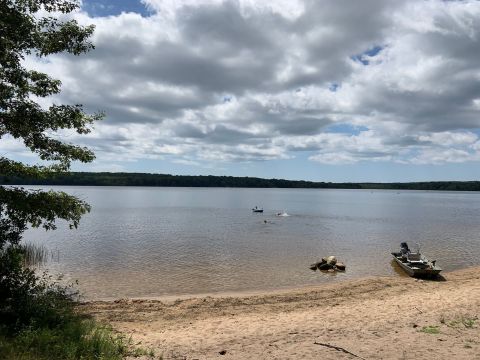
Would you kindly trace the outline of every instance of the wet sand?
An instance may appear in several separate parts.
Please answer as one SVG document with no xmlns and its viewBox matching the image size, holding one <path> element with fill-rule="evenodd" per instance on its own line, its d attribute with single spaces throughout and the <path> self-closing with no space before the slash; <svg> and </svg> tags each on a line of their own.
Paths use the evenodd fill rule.
<svg viewBox="0 0 480 360">
<path fill-rule="evenodd" d="M 94 301 L 79 305 L 80 310 L 93 315 L 98 319 L 109 323 L 117 330 L 129 336 L 142 347 L 154 349 L 157 356 L 162 355 L 164 359 L 400 359 L 480 359 L 480 266 L 444 274 L 444 281 L 420 281 L 407 277 L 374 277 L 300 289 L 246 296 L 202 297 L 173 300 L 124 299 L 113 301 Z"/>
</svg>

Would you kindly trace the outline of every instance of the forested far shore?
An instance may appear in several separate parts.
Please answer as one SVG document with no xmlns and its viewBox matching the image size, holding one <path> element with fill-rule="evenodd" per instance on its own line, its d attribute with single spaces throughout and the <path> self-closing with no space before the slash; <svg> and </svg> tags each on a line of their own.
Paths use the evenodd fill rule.
<svg viewBox="0 0 480 360">
<path fill-rule="evenodd" d="M 348 189 L 381 189 L 404 190 L 435 190 L 458 191 L 480 191 L 480 181 L 439 181 L 423 182 L 367 183 L 347 183 L 319 182 L 277 179 L 267 179 L 254 177 L 210 176 L 198 176 L 140 173 L 80 172 L 73 172 L 69 173 L 57 174 L 55 176 L 46 178 L 32 178 L 0 175 L 0 185 L 64 185 L 87 186 L 141 186 L 164 187 L 235 187 L 258 188 L 325 188 Z"/>
</svg>

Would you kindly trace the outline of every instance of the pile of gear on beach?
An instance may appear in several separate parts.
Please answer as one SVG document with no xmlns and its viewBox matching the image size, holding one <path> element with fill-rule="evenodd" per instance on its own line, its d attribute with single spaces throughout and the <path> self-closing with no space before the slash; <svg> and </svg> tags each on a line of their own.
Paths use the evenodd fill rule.
<svg viewBox="0 0 480 360">
<path fill-rule="evenodd" d="M 334 256 L 329 256 L 327 257 L 323 257 L 320 261 L 310 265 L 310 269 L 314 271 L 318 269 L 318 270 L 330 272 L 341 271 L 345 271 L 346 267 L 344 263 L 340 262 L 338 262 L 336 257 Z"/>
</svg>

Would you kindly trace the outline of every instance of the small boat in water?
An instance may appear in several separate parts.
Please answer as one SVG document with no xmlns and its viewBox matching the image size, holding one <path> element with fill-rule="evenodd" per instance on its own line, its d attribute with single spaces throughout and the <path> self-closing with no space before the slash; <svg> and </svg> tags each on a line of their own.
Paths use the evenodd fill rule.
<svg viewBox="0 0 480 360">
<path fill-rule="evenodd" d="M 392 252 L 394 259 L 404 271 L 406 271 L 410 276 L 415 277 L 434 277 L 438 276 L 442 269 L 436 265 L 436 260 L 432 261 L 428 260 L 425 256 L 421 254 L 418 248 L 416 252 L 412 252 L 409 248 L 406 242 L 402 242 L 400 252 Z"/>
<path fill-rule="evenodd" d="M 252 212 L 257 213 L 263 213 L 263 207 L 262 209 L 257 207 L 256 205 L 255 208 L 252 208 Z"/>
</svg>

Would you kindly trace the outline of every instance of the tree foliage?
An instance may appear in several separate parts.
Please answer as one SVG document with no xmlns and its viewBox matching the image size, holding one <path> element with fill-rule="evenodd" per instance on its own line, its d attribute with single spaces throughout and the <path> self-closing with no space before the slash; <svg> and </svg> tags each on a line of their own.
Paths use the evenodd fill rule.
<svg viewBox="0 0 480 360">
<path fill-rule="evenodd" d="M 0 144 L 8 138 L 18 139 L 42 161 L 36 165 L 29 165 L 8 158 L 0 151 L 0 176 L 27 176 L 33 179 L 43 178 L 55 173 L 68 171 L 72 161 L 91 162 L 94 158 L 93 152 L 86 148 L 62 140 L 62 130 L 69 130 L 81 134 L 89 133 L 94 122 L 103 116 L 99 114 L 87 115 L 80 104 L 67 105 L 54 103 L 51 97 L 61 91 L 61 82 L 44 73 L 26 68 L 25 61 L 28 57 L 45 58 L 52 54 L 65 53 L 79 55 L 94 48 L 89 39 L 94 31 L 94 26 L 81 26 L 67 15 L 79 7 L 79 2 L 72 0 L 0 0 Z M 71 227 L 76 227 L 82 215 L 90 209 L 87 203 L 62 192 L 31 190 L 15 187 L 0 186 L 0 309 L 3 315 L 15 306 L 14 294 L 23 291 L 33 291 L 32 286 L 35 282 L 33 273 L 19 266 L 19 245 L 24 231 L 30 226 L 54 229 L 56 219 L 60 218 L 69 222 Z M 49 107 L 39 103 L 53 103 Z"/>
<path fill-rule="evenodd" d="M 72 161 L 88 162 L 94 160 L 94 154 L 88 149 L 60 140 L 59 130 L 70 129 L 82 135 L 90 132 L 92 123 L 101 118 L 101 114 L 87 115 L 79 104 L 70 105 L 54 104 L 48 107 L 43 107 L 38 103 L 38 98 L 47 98 L 60 92 L 61 84 L 59 80 L 51 78 L 49 75 L 25 68 L 23 62 L 27 56 L 45 57 L 49 55 L 64 52 L 78 55 L 90 50 L 93 46 L 89 39 L 93 32 L 93 26 L 80 26 L 74 19 L 58 20 L 79 7 L 79 2 L 68 0 L 1 0 L 0 5 L 0 92 L 0 142 L 7 136 L 20 140 L 42 160 L 42 165 L 27 165 L 0 155 L 0 175 L 11 176 L 28 176 L 32 178 L 44 177 L 54 172 L 67 171 Z M 18 232 L 22 232 L 28 224 L 52 229 L 56 217 L 70 221 L 72 226 L 76 226 L 82 213 L 88 211 L 88 205 L 63 193 L 45 193 L 0 187 L 0 207 L 2 224 L 10 222 Z M 2 235 L 6 235 L 2 227 Z"/>
<path fill-rule="evenodd" d="M 231 187 L 254 188 L 299 188 L 322 189 L 368 189 L 413 190 L 480 191 L 480 181 L 441 181 L 397 183 L 350 183 L 318 182 L 297 180 L 269 179 L 249 177 L 215 176 L 198 176 L 142 173 L 75 172 L 58 174 L 48 178 L 37 179 L 26 176 L 0 176 L 0 184 L 23 185 L 21 184 L 54 185 L 95 186 L 140 186 L 163 187 Z"/>
<path fill-rule="evenodd" d="M 86 115 L 80 105 L 60 105 L 54 104 L 44 109 L 35 98 L 45 98 L 60 92 L 60 81 L 40 72 L 26 69 L 22 63 L 26 56 L 45 57 L 54 53 L 66 52 L 77 55 L 92 49 L 93 45 L 88 40 L 93 31 L 93 26 L 82 27 L 74 20 L 60 21 L 49 14 L 53 12 L 68 13 L 78 7 L 77 1 L 45 0 L 1 0 L 0 5 L 0 85 L 0 139 L 8 134 L 15 139 L 21 139 L 30 150 L 38 154 L 41 160 L 55 162 L 49 166 L 29 166 L 0 156 L 0 174 L 12 174 L 17 173 L 39 176 L 46 172 L 68 170 L 71 160 L 78 160 L 84 162 L 93 161 L 94 155 L 90 150 L 64 142 L 48 134 L 63 129 L 72 129 L 81 134 L 88 133 L 93 122 L 101 117 L 102 114 Z"/>
</svg>

